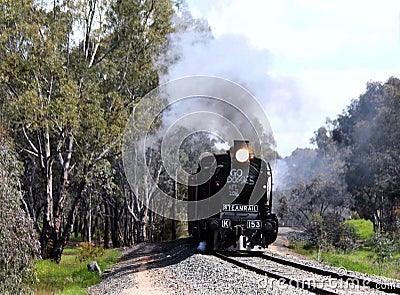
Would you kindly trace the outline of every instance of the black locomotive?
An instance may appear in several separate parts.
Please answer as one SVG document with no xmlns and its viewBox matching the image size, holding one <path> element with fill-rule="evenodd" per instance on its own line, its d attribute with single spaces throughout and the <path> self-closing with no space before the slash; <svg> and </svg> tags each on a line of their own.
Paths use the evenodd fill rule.
<svg viewBox="0 0 400 295">
<path fill-rule="evenodd" d="M 192 218 L 188 226 L 189 234 L 197 239 L 206 246 L 206 250 L 217 251 L 263 251 L 276 239 L 278 231 L 278 221 L 276 215 L 272 213 L 272 172 L 270 164 L 254 155 L 249 147 L 249 142 L 235 140 L 233 148 L 222 154 L 211 154 L 202 158 L 196 175 L 189 176 L 188 197 L 189 201 L 199 201 L 192 203 L 203 204 L 192 206 L 187 214 Z M 205 210 L 211 212 L 210 217 L 201 218 L 200 210 Z M 199 220 L 194 220 L 196 215 L 200 216 Z M 201 178 L 207 179 L 202 183 Z M 208 173 L 209 177 L 205 178 Z"/>
</svg>

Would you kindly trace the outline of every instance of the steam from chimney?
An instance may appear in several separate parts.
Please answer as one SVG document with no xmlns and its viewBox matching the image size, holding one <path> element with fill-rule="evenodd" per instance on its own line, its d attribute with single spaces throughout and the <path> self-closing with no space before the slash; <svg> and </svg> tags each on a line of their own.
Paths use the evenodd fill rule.
<svg viewBox="0 0 400 295">
<path fill-rule="evenodd" d="M 307 102 L 300 85 L 294 80 L 288 77 L 276 75 L 273 70 L 274 57 L 268 50 L 256 48 L 245 36 L 239 35 L 227 34 L 214 38 L 206 20 L 194 19 L 187 10 L 183 9 L 180 13 L 180 17 L 174 18 L 178 28 L 170 37 L 170 48 L 166 55 L 166 60 L 176 62 L 169 66 L 168 73 L 161 78 L 163 82 L 194 75 L 206 75 L 224 78 L 237 83 L 250 91 L 259 101 L 269 118 L 274 133 L 278 148 L 285 145 L 295 139 L 303 140 L 304 135 L 301 126 L 309 114 L 303 110 L 312 102 Z M 170 112 L 171 115 L 191 110 L 196 106 L 182 103 Z M 214 111 L 223 113 L 226 109 L 221 105 L 216 107 Z M 243 106 L 248 102 L 243 101 Z M 284 152 L 289 153 L 290 149 Z M 170 120 L 174 120 L 173 115 Z"/>
</svg>

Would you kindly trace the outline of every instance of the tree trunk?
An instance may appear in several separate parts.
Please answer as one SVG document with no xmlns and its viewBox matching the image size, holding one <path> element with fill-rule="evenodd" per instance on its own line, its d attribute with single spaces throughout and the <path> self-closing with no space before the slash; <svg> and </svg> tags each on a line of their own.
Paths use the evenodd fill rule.
<svg viewBox="0 0 400 295">
<path fill-rule="evenodd" d="M 76 239 L 79 235 L 79 220 L 80 219 L 76 218 L 74 224 L 74 236 Z"/>
<path fill-rule="evenodd" d="M 177 237 L 176 226 L 176 222 L 175 218 L 176 214 L 176 207 L 175 205 L 178 198 L 178 182 L 175 180 L 174 183 L 174 190 L 175 198 L 173 201 L 171 209 L 172 211 L 172 218 L 171 223 L 172 229 L 171 234 L 172 232 L 172 240 L 175 240 Z M 174 178 L 177 179 L 177 175 L 176 174 L 176 178 Z"/>
<path fill-rule="evenodd" d="M 66 224 L 62 224 L 64 217 L 64 209 L 67 192 L 70 162 L 72 154 L 72 150 L 73 140 L 71 135 L 68 139 L 68 147 L 65 160 L 59 153 L 59 161 L 61 168 L 61 179 L 56 202 L 53 195 L 53 162 L 51 152 L 49 131 L 48 133 L 47 127 L 43 134 L 43 151 L 41 152 L 40 159 L 43 176 L 45 180 L 46 194 L 46 199 L 43 220 L 43 226 L 40 239 L 41 247 L 41 254 L 44 259 L 48 258 L 57 262 L 61 261 L 61 256 L 63 249 L 71 234 L 75 220 L 75 210 L 78 204 L 85 185 L 84 181 L 81 182 L 79 189 L 80 189 L 79 196 L 74 199 Z"/>
<path fill-rule="evenodd" d="M 115 205 L 113 217 L 111 238 L 112 240 L 113 248 L 118 248 L 121 246 L 121 242 L 119 238 L 119 222 L 118 206 L 116 203 Z"/>
<path fill-rule="evenodd" d="M 141 241 L 147 241 L 148 239 L 147 231 L 148 229 L 148 221 L 149 223 L 148 217 L 148 213 L 149 211 L 147 205 L 144 209 L 143 215 L 142 218 L 142 234 L 143 240 Z"/>
<path fill-rule="evenodd" d="M 124 212 L 123 223 L 123 243 L 124 245 L 128 245 L 129 226 L 128 221 L 127 210 L 124 209 L 123 212 Z"/>
<path fill-rule="evenodd" d="M 150 209 L 148 216 L 150 226 L 149 227 L 148 234 L 148 238 L 150 242 L 154 242 L 154 235 L 153 231 L 154 225 L 155 224 L 153 218 L 153 214 L 151 210 Z"/>
<path fill-rule="evenodd" d="M 101 238 L 100 233 L 99 229 L 98 231 L 99 223 L 99 218 L 98 214 L 96 214 L 94 219 L 94 223 L 92 227 L 94 230 L 93 234 L 92 235 L 92 239 L 94 239 L 97 243 L 97 245 L 100 245 Z"/>
<path fill-rule="evenodd" d="M 61 169 L 61 173 L 57 198 L 57 202 L 55 202 L 54 211 L 54 220 L 55 236 L 59 239 L 61 234 L 62 234 L 61 230 L 63 226 L 61 223 L 64 218 L 64 211 L 65 203 L 67 196 L 67 190 L 69 183 L 69 172 L 70 162 L 72 157 L 73 141 L 73 136 L 69 135 L 67 142 L 68 145 L 66 149 L 65 160 L 60 152 L 58 155 L 59 163 Z"/>
<path fill-rule="evenodd" d="M 58 239 L 54 246 L 51 259 L 56 262 L 59 263 L 61 260 L 62 253 L 64 249 L 64 248 L 69 240 L 73 230 L 73 226 L 76 215 L 76 209 L 80 201 L 81 197 L 82 196 L 77 196 L 74 200 L 69 213 L 66 224 L 64 228 L 62 236 Z"/>
<path fill-rule="evenodd" d="M 165 237 L 165 218 L 163 215 L 162 219 L 161 232 L 160 236 L 161 240 L 164 240 L 165 239 L 164 235 Z"/>
<path fill-rule="evenodd" d="M 89 199 L 88 209 L 87 214 L 88 215 L 87 218 L 87 240 L 90 244 L 91 242 L 91 234 L 92 236 L 91 230 L 92 214 L 91 209 L 92 211 L 92 195 L 91 190 L 88 195 Z"/>
<path fill-rule="evenodd" d="M 105 211 L 104 218 L 104 248 L 107 249 L 109 248 L 110 242 L 110 213 L 109 206 L 106 201 L 105 203 L 104 201 L 104 213 Z"/>
<path fill-rule="evenodd" d="M 44 151 L 40 154 L 41 159 L 40 159 L 43 177 L 45 181 L 46 193 L 45 203 L 43 217 L 43 225 L 40 239 L 41 249 L 41 254 L 44 259 L 51 258 L 50 249 L 53 245 L 55 236 L 54 235 L 53 205 L 53 173 L 52 169 L 53 161 L 51 160 L 49 136 L 48 132 L 44 132 L 43 136 L 44 138 Z"/>
<path fill-rule="evenodd" d="M 61 261 L 61 256 L 65 246 L 69 240 L 71 235 L 73 231 L 73 226 L 75 222 L 76 215 L 77 209 L 82 198 L 83 192 L 86 186 L 86 181 L 84 177 L 79 184 L 78 193 L 71 204 L 71 208 L 68 215 L 65 225 L 63 228 L 62 235 L 58 237 L 58 232 L 54 230 L 53 233 L 53 241 L 52 250 L 49 257 L 52 260 L 58 263 Z"/>
</svg>

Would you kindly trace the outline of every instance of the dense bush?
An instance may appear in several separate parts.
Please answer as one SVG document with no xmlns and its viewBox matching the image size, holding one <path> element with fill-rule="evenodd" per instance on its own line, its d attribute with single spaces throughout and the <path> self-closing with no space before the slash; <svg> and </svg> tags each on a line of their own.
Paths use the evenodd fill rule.
<svg viewBox="0 0 400 295">
<path fill-rule="evenodd" d="M 30 219 L 21 208 L 21 201 L 22 193 L 20 188 L 19 177 L 21 170 L 21 166 L 12 150 L 13 146 L 7 138 L 4 132 L 0 128 L 0 294 L 10 294 L 31 293 L 31 284 L 36 281 L 35 268 L 36 261 L 39 256 L 39 245 L 32 221 Z"/>
<path fill-rule="evenodd" d="M 384 262 L 392 260 L 396 251 L 396 245 L 395 241 L 391 238 L 389 234 L 381 233 L 378 232 L 371 240 L 370 242 L 371 248 L 374 253 L 373 257 L 376 263 L 378 264 L 379 268 L 379 272 L 381 275 Z"/>
<path fill-rule="evenodd" d="M 354 227 L 342 222 L 341 216 L 334 214 L 327 214 L 326 216 L 314 215 L 306 229 L 306 233 L 310 246 L 321 251 L 332 249 L 339 250 L 343 252 L 350 252 L 356 249 L 356 231 Z"/>
<path fill-rule="evenodd" d="M 88 260 L 92 260 L 102 256 L 104 252 L 104 248 L 101 246 L 97 247 L 91 242 L 80 242 L 78 248 L 78 253 L 76 259 L 80 262 L 86 261 Z"/>
<path fill-rule="evenodd" d="M 289 232 L 287 235 L 288 240 L 292 243 L 305 243 L 309 242 L 309 237 L 307 233 L 303 231 L 299 231 L 301 232 Z"/>
<path fill-rule="evenodd" d="M 306 229 L 306 233 L 308 237 L 311 247 L 316 248 L 321 244 L 322 234 L 323 223 L 323 219 L 322 216 L 315 214 L 310 221 Z"/>
<path fill-rule="evenodd" d="M 374 235 L 374 229 L 372 221 L 363 219 L 354 219 L 345 221 L 345 225 L 349 225 L 354 227 L 356 231 L 356 236 L 358 240 L 367 241 L 373 237 Z"/>
<path fill-rule="evenodd" d="M 357 235 L 356 233 L 356 229 L 354 226 L 344 223 L 343 222 L 340 226 L 339 231 L 340 231 L 338 244 L 334 245 L 345 253 L 348 253 L 353 251 L 357 249 L 358 245 L 357 246 L 356 239 Z"/>
</svg>

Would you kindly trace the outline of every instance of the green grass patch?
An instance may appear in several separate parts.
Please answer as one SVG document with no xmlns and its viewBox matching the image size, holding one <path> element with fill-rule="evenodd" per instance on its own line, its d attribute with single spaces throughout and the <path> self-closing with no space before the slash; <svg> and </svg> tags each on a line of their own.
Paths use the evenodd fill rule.
<svg viewBox="0 0 400 295">
<path fill-rule="evenodd" d="M 367 241 L 373 237 L 374 235 L 374 230 L 372 221 L 363 219 L 357 219 L 353 220 L 348 220 L 343 223 L 353 226 L 356 230 L 356 233 L 357 239 Z"/>
<path fill-rule="evenodd" d="M 363 248 L 351 254 L 325 253 L 321 253 L 321 258 L 323 262 L 333 266 L 346 268 L 347 270 L 354 271 L 367 274 L 375 275 L 379 275 L 379 269 L 378 265 L 371 256 L 373 254 L 371 250 Z M 382 276 L 398 279 L 400 279 L 400 254 L 396 254 L 392 261 L 388 261 L 384 264 Z M 317 255 L 316 254 L 312 256 L 315 259 Z"/>
<path fill-rule="evenodd" d="M 289 246 L 289 248 L 298 253 L 308 257 L 311 257 L 313 253 L 313 251 L 309 243 L 307 242 L 297 242 L 295 243 L 291 243 Z"/>
<path fill-rule="evenodd" d="M 322 253 L 321 256 L 322 261 L 330 265 L 337 267 L 343 267 L 349 270 L 355 271 L 368 274 L 378 274 L 378 268 L 372 267 L 371 269 L 372 259 L 368 257 L 372 253 L 367 250 L 359 250 L 351 254 L 326 253 Z M 316 259 L 316 255 L 314 255 L 313 258 Z"/>
<path fill-rule="evenodd" d="M 391 278 L 400 279 L 400 253 L 395 254 L 392 260 L 386 261 L 383 264 L 382 273 L 380 273 L 379 265 L 376 260 L 376 254 L 372 251 L 370 247 L 360 246 L 357 250 L 346 254 L 338 250 L 324 250 L 327 252 L 322 252 L 320 258 L 322 262 L 336 267 L 343 267 L 350 271 L 354 271 L 367 274 L 376 275 L 380 275 Z M 355 228 L 357 239 L 364 241 L 363 245 L 369 245 L 372 237 L 374 237 L 373 225 L 371 221 L 362 219 L 344 221 L 345 223 Z M 311 247 L 309 242 L 305 241 L 295 241 L 290 242 L 289 248 L 298 253 L 318 261 L 318 253 L 317 249 Z"/>
<path fill-rule="evenodd" d="M 79 262 L 76 258 L 78 253 L 78 249 L 64 249 L 61 261 L 59 264 L 54 263 L 49 260 L 42 260 L 37 262 L 37 272 L 40 282 L 36 288 L 36 294 L 40 295 L 55 294 L 87 294 L 86 289 L 89 286 L 99 283 L 101 280 L 99 273 L 88 271 L 87 266 L 89 261 Z M 110 250 L 105 250 L 102 256 L 95 259 L 98 263 L 102 271 L 108 268 L 117 261 L 117 259 L 121 256 L 117 249 L 108 249 Z"/>
</svg>

